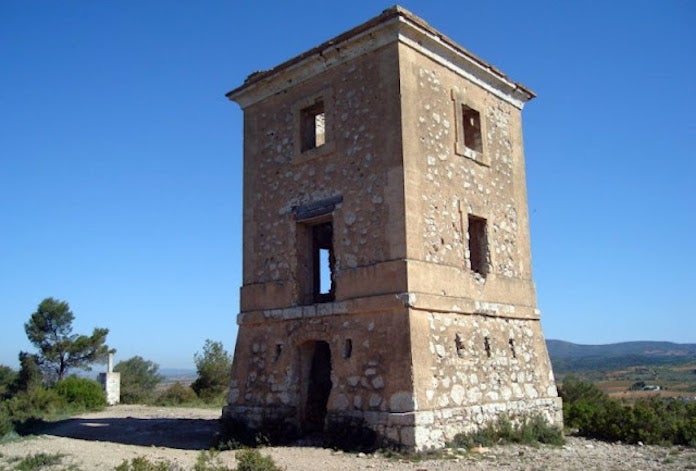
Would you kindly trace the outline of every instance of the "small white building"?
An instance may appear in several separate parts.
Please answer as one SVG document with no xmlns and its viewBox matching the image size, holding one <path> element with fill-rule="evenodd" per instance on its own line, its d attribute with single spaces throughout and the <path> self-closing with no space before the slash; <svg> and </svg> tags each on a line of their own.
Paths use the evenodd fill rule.
<svg viewBox="0 0 696 471">
<path fill-rule="evenodd" d="M 107 404 L 110 405 L 115 405 L 120 403 L 120 373 L 116 372 L 113 372 L 113 354 L 110 353 L 108 357 L 107 372 L 99 374 L 98 379 L 105 392 Z"/>
</svg>

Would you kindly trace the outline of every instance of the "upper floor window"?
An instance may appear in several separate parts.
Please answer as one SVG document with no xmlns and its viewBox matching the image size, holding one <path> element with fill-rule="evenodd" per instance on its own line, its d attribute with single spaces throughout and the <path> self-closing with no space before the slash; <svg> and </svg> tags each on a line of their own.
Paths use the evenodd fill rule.
<svg viewBox="0 0 696 471">
<path fill-rule="evenodd" d="M 318 157 L 329 155 L 334 151 L 335 143 L 333 136 L 335 123 L 332 118 L 333 114 L 333 91 L 331 87 L 327 87 L 296 101 L 292 107 L 295 118 L 295 162 L 301 162 Z"/>
<path fill-rule="evenodd" d="M 483 152 L 481 130 L 480 116 L 479 112 L 466 105 L 461 105 L 462 123 L 463 128 L 462 133 L 464 137 L 464 143 L 465 147 L 479 153 Z"/>
<path fill-rule="evenodd" d="M 324 102 L 320 100 L 300 111 L 301 115 L 300 127 L 301 147 L 302 152 L 319 147 L 325 144 L 326 140 Z"/>
<path fill-rule="evenodd" d="M 336 261 L 333 236 L 334 235 L 332 214 L 335 209 L 343 200 L 342 195 L 336 195 L 292 208 L 297 222 L 296 230 L 297 242 L 297 261 L 298 303 L 306 305 L 316 303 L 331 302 L 335 300 L 336 286 Z"/>
<path fill-rule="evenodd" d="M 467 157 L 483 165 L 488 166 L 490 162 L 485 149 L 485 124 L 481 117 L 481 113 L 469 100 L 465 93 L 456 89 L 452 89 L 452 97 L 455 107 L 456 138 L 455 149 L 456 154 Z"/>
<path fill-rule="evenodd" d="M 489 263 L 488 256 L 488 243 L 486 227 L 487 223 L 486 219 L 470 214 L 468 216 L 468 228 L 467 233 L 468 239 L 469 257 L 470 267 L 471 271 L 485 278 L 488 272 Z"/>
</svg>

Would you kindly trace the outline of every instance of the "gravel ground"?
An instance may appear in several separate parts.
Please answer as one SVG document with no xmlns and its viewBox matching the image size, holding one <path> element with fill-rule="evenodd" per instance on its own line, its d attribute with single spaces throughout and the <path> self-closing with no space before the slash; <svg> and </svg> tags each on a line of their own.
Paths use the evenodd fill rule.
<svg viewBox="0 0 696 471">
<path fill-rule="evenodd" d="M 71 465 L 82 470 L 110 470 L 124 461 L 143 455 L 152 461 L 165 460 L 174 463 L 181 469 L 191 469 L 201 451 L 207 449 L 216 430 L 220 411 L 216 409 L 165 408 L 124 405 L 113 407 L 101 412 L 82 415 L 53 424 L 43 434 L 0 444 L 0 470 L 12 468 L 13 460 L 37 453 L 60 454 L 65 455 L 60 466 L 54 469 L 64 469 Z M 696 470 L 696 449 L 676 447 L 633 446 L 618 444 L 610 444 L 573 437 L 569 437 L 564 447 L 498 446 L 468 454 L 459 450 L 446 450 L 441 459 L 414 461 L 384 457 L 378 454 L 356 454 L 311 447 L 272 447 L 260 449 L 262 453 L 272 456 L 275 462 L 289 471 L 300 470 L 442 470 L 629 470 L 633 471 L 664 470 Z M 231 468 L 236 465 L 234 451 L 227 451 L 220 454 L 223 463 Z"/>
</svg>

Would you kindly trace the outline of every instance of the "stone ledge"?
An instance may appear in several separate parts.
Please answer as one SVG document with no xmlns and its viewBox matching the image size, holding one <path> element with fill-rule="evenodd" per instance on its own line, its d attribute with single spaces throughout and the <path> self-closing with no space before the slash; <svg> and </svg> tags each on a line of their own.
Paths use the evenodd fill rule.
<svg viewBox="0 0 696 471">
<path fill-rule="evenodd" d="M 250 311 L 238 314 L 237 321 L 238 325 L 258 324 L 266 322 L 294 320 L 357 313 L 366 313 L 382 311 L 394 311 L 405 308 L 421 311 L 448 313 L 464 315 L 479 315 L 513 319 L 540 320 L 540 310 L 530 306 L 523 306 L 507 303 L 486 302 L 476 301 L 470 298 L 447 296 L 413 292 L 380 295 L 333 302 L 283 308 Z"/>
<path fill-rule="evenodd" d="M 397 295 L 388 294 L 341 301 L 283 308 L 244 312 L 238 315 L 237 321 L 238 325 L 249 324 L 255 324 L 321 317 L 358 313 L 362 314 L 382 311 L 387 312 L 396 311 L 405 307 Z"/>
<path fill-rule="evenodd" d="M 401 295 L 409 307 L 415 310 L 440 312 L 442 313 L 469 314 L 516 319 L 539 320 L 540 316 L 539 310 L 531 306 L 518 305 L 509 303 L 476 301 L 471 298 L 438 295 L 426 293 L 418 293 L 410 292 L 407 296 Z"/>
</svg>

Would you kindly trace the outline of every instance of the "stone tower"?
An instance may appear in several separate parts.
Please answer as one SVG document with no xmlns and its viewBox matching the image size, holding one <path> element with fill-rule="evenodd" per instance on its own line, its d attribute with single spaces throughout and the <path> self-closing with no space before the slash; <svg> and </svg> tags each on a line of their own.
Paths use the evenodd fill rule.
<svg viewBox="0 0 696 471">
<path fill-rule="evenodd" d="M 227 95 L 244 110 L 243 283 L 232 379 L 224 419 L 255 429 L 274 428 L 303 432 L 359 424 L 375 431 L 380 437 L 416 449 L 442 445 L 457 433 L 472 431 L 504 414 L 513 419 L 540 414 L 554 424 L 562 424 L 561 407 L 543 337 L 532 278 L 521 117 L 521 108 L 535 95 L 401 7 L 394 7 L 369 21 L 267 71 L 255 73 Z"/>
</svg>

